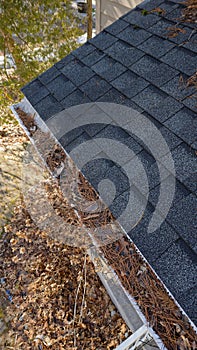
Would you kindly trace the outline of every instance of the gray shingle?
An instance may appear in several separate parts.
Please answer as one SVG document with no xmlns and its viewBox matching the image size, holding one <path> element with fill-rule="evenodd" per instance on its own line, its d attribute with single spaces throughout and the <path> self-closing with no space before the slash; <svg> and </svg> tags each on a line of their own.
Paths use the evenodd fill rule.
<svg viewBox="0 0 197 350">
<path fill-rule="evenodd" d="M 143 196 L 141 194 L 133 185 L 132 188 L 131 188 L 120 195 L 116 198 L 115 199 L 110 207 L 110 209 L 115 218 L 117 218 L 122 227 L 124 228 L 126 232 L 129 232 L 134 225 L 135 225 L 138 218 L 142 216 L 142 212 L 145 205 L 145 201 Z"/>
<path fill-rule="evenodd" d="M 136 46 L 138 45 L 147 39 L 152 35 L 143 29 L 137 28 L 136 29 L 134 25 L 130 25 L 120 33 L 116 36 L 120 39 L 134 46 Z"/>
<path fill-rule="evenodd" d="M 133 184 L 138 190 L 144 196 L 148 194 L 150 190 L 157 186 L 160 182 L 159 170 L 158 169 L 157 164 L 154 159 L 148 152 L 143 149 L 144 150 L 137 154 L 137 158 L 135 157 L 125 164 L 124 165 L 124 170 L 129 173 L 131 174 L 132 171 L 132 182 Z M 169 171 L 165 169 L 162 173 L 163 178 L 169 176 Z M 144 179 L 144 176 L 145 172 L 148 180 L 148 184 Z M 143 170 L 142 168 L 143 165 Z"/>
<path fill-rule="evenodd" d="M 138 139 L 135 135 L 134 137 L 136 138 L 137 142 L 141 144 L 143 148 L 149 152 L 150 152 L 145 140 L 145 142 L 141 141 L 144 139 L 147 139 L 147 135 L 149 135 L 148 138 L 151 139 L 154 137 L 153 125 L 155 125 L 158 130 L 161 134 L 160 137 L 158 132 L 158 139 L 154 138 L 154 142 L 155 154 L 159 158 L 166 154 L 177 146 L 182 143 L 182 140 L 156 120 L 148 114 L 143 112 L 143 115 L 147 118 L 143 118 L 145 122 L 141 121 L 141 127 L 143 131 L 142 134 L 143 136 L 144 133 L 144 137 L 141 135 L 142 139 Z M 133 125 L 128 120 L 128 124 L 124 127 L 129 127 Z M 151 122 L 149 126 L 150 127 L 147 127 L 147 123 L 146 119 L 147 119 Z M 165 140 L 167 144 L 165 148 L 163 145 L 164 140 Z"/>
<path fill-rule="evenodd" d="M 113 35 L 116 35 L 126 28 L 126 27 L 130 25 L 129 24 L 123 20 L 119 19 L 121 20 L 116 21 L 107 27 L 105 28 L 105 32 L 106 31 Z"/>
<path fill-rule="evenodd" d="M 153 164 L 149 163 L 144 165 L 144 169 L 143 170 L 136 165 L 136 160 L 131 159 L 131 161 L 127 163 L 124 167 L 125 171 L 128 171 L 132 169 L 133 176 L 132 181 L 133 185 L 135 185 L 135 186 L 142 195 L 147 196 L 150 191 L 158 185 L 161 183 L 159 171 L 157 164 L 155 161 Z M 162 171 L 162 176 L 163 180 L 168 177 L 170 173 L 167 169 L 163 168 Z M 139 153 L 138 152 L 137 156 L 143 165 L 143 162 L 141 158 L 141 154 L 143 151 Z M 145 171 L 148 180 L 148 184 L 144 179 L 144 175 Z"/>
<path fill-rule="evenodd" d="M 172 205 L 176 204 L 178 202 L 184 198 L 186 198 L 190 193 L 190 191 L 182 184 L 177 180 L 176 182 L 175 193 Z M 148 201 L 154 206 L 152 207 L 156 207 L 157 202 L 159 198 L 160 188 L 160 184 L 150 191 Z M 173 192 L 174 190 L 174 179 L 173 175 L 169 175 L 166 179 L 163 180 L 163 185 L 165 185 L 169 192 L 170 188 Z M 168 197 L 166 192 L 165 202 L 163 202 L 164 207 L 167 207 L 168 204 L 170 199 Z M 161 214 L 162 216 L 162 211 Z"/>
<path fill-rule="evenodd" d="M 180 111 L 170 118 L 165 122 L 164 123 L 168 128 L 185 141 L 186 143 L 191 144 L 197 139 L 197 120 L 195 114 L 189 110 L 185 108 L 184 108 L 180 110 Z"/>
<path fill-rule="evenodd" d="M 95 138 L 100 138 L 113 139 L 120 142 L 130 148 L 133 152 L 138 153 L 142 150 L 142 147 L 134 140 L 130 134 L 120 127 L 119 126 L 111 125 L 111 124 L 102 129 L 97 135 L 96 133 Z"/>
<path fill-rule="evenodd" d="M 76 120 L 75 118 L 77 124 L 82 125 L 83 125 L 84 130 L 87 132 L 89 136 L 93 137 L 95 135 L 112 122 L 112 120 L 109 115 L 108 115 L 100 108 L 99 104 L 90 104 L 85 111 L 85 113 L 81 112 L 78 116 Z"/>
<path fill-rule="evenodd" d="M 90 137 L 95 137 L 95 135 L 97 135 L 100 131 L 106 127 L 106 123 L 102 123 L 100 119 L 99 121 L 99 114 L 98 117 L 98 123 L 94 123 L 85 125 L 83 128 L 87 133 Z"/>
<path fill-rule="evenodd" d="M 132 229 L 129 233 L 129 235 L 134 242 L 138 247 L 142 253 L 148 260 L 151 264 L 163 253 L 172 245 L 172 243 L 176 241 L 179 237 L 176 232 L 169 224 L 165 222 L 161 225 L 159 229 L 150 234 L 147 229 L 153 212 L 147 209 L 141 223 Z"/>
<path fill-rule="evenodd" d="M 154 262 L 153 266 L 156 271 L 162 279 L 166 285 L 174 295 L 176 299 L 176 297 L 181 291 L 183 292 L 191 288 L 196 284 L 195 277 L 197 274 L 197 267 L 196 260 L 194 255 L 186 245 L 183 240 L 179 240 L 172 244 L 163 255 Z"/>
<path fill-rule="evenodd" d="M 161 63 L 157 60 L 147 55 L 145 55 L 137 62 L 130 67 L 130 69 L 153 84 L 159 87 L 171 79 L 172 77 L 177 75 L 178 73 L 179 72 L 174 69 L 173 69 L 167 65 Z"/>
<path fill-rule="evenodd" d="M 174 23 L 165 19 L 162 18 L 162 19 L 151 27 L 149 29 L 150 32 L 165 39 L 168 38 L 169 32 L 169 27 L 170 29 L 173 25 L 174 27 Z"/>
<path fill-rule="evenodd" d="M 75 58 L 72 54 L 70 54 L 64 57 L 64 58 L 56 63 L 55 62 L 55 67 L 58 69 L 62 69 L 64 67 L 69 63 L 73 61 Z"/>
<path fill-rule="evenodd" d="M 158 7 L 160 7 L 161 4 L 163 4 L 164 0 L 153 0 L 149 1 L 144 1 L 137 6 L 138 8 L 148 10 L 146 11 L 150 11 Z"/>
<path fill-rule="evenodd" d="M 90 68 L 86 67 L 83 63 L 76 59 L 70 63 L 67 64 L 61 71 L 61 72 L 77 86 L 79 86 L 89 80 L 94 74 Z"/>
<path fill-rule="evenodd" d="M 73 59 L 60 69 L 62 74 L 63 71 L 65 75 L 71 70 L 74 70 L 75 66 L 77 70 L 79 67 L 83 67 L 84 66 L 83 64 L 78 58 L 74 57 Z"/>
<path fill-rule="evenodd" d="M 196 53 L 197 53 L 197 34 L 192 34 L 194 35 L 190 36 L 190 39 L 186 41 L 183 45 L 183 47 L 184 47 L 191 50 L 192 51 Z"/>
<path fill-rule="evenodd" d="M 128 132 L 127 132 L 119 126 L 113 125 L 109 124 L 111 125 L 108 125 L 100 132 L 96 135 L 94 136 L 97 138 L 102 138 L 113 139 L 124 143 L 130 137 Z"/>
<path fill-rule="evenodd" d="M 121 104 L 123 104 L 126 100 L 127 99 L 126 96 L 122 95 L 119 91 L 113 88 L 111 89 L 105 94 L 96 101 L 101 102 L 111 102 Z"/>
<path fill-rule="evenodd" d="M 143 150 L 138 154 L 138 158 L 139 157 L 141 162 L 144 166 L 144 168 L 148 168 L 146 167 L 150 166 L 155 163 L 155 159 L 154 158 L 150 153 L 145 150 Z"/>
<path fill-rule="evenodd" d="M 133 63 L 140 59 L 144 54 L 143 52 L 135 48 L 120 40 L 119 41 L 115 43 L 109 48 L 105 51 L 110 56 L 121 63 L 126 66 L 130 66 Z"/>
<path fill-rule="evenodd" d="M 139 75 L 144 77 L 146 79 L 147 74 L 151 71 L 155 70 L 160 64 L 159 60 L 158 60 L 147 55 L 145 55 L 139 60 L 137 62 L 130 66 L 130 69 Z"/>
<path fill-rule="evenodd" d="M 107 155 L 103 154 L 103 152 L 100 152 L 102 153 L 98 154 L 99 159 L 95 159 L 90 162 L 86 163 L 83 168 L 83 174 L 87 177 L 88 181 L 92 184 L 95 189 L 98 190 L 98 186 L 99 182 L 105 178 L 105 175 L 106 173 L 110 168 L 115 166 L 115 164 L 112 160 L 108 159 Z"/>
<path fill-rule="evenodd" d="M 166 63 L 175 68 L 188 75 L 191 75 L 195 73 L 197 64 L 196 59 L 196 54 L 190 51 L 183 48 L 177 47 L 175 47 L 164 56 L 160 59 L 165 63 Z"/>
<path fill-rule="evenodd" d="M 128 98 L 122 94 L 117 90 L 113 88 L 107 92 L 107 93 L 97 100 L 97 102 L 106 102 L 113 103 L 111 102 L 118 104 L 122 104 L 132 108 L 135 110 L 139 111 L 137 112 L 142 112 L 142 109 Z"/>
<path fill-rule="evenodd" d="M 94 139 L 102 151 L 103 152 L 106 154 L 107 154 L 108 158 L 113 160 L 117 165 L 121 166 L 127 162 L 131 160 L 130 159 L 134 157 L 134 155 L 132 151 L 129 151 L 128 147 L 120 146 L 120 141 L 118 142 L 115 140 L 111 138 L 102 138 L 102 140 L 99 139 L 101 138 L 97 138 L 98 134 L 97 134 Z M 139 149 L 139 145 L 133 140 L 133 144 L 135 142 L 135 144 Z"/>
<path fill-rule="evenodd" d="M 124 144 L 130 148 L 135 154 L 138 154 L 142 149 L 141 145 L 133 138 L 135 137 L 130 136 L 132 137 L 129 137 L 126 141 L 125 139 Z"/>
<path fill-rule="evenodd" d="M 170 0 L 170 2 L 172 2 L 176 4 L 184 3 L 184 0 Z"/>
<path fill-rule="evenodd" d="M 49 89 L 48 91 L 44 85 L 43 85 L 39 79 L 34 79 L 33 81 L 23 87 L 21 90 L 22 91 L 33 106 L 40 101 L 49 94 Z"/>
<path fill-rule="evenodd" d="M 173 28 L 172 31 L 172 35 L 169 35 L 169 39 L 173 42 L 177 44 L 183 44 L 187 41 L 188 41 L 192 33 L 192 29 L 188 27 L 180 25 L 178 26 L 179 30 L 180 31 L 176 34 L 178 35 L 173 35 Z M 176 31 L 176 26 L 175 29 Z"/>
<path fill-rule="evenodd" d="M 154 35 L 137 47 L 141 50 L 147 53 L 156 58 L 159 58 L 165 54 L 171 49 L 175 46 L 174 44 L 169 41 L 163 39 Z"/>
<path fill-rule="evenodd" d="M 184 184 L 191 192 L 197 196 L 197 172 L 190 175 L 190 176 L 185 179 L 184 180 Z"/>
<path fill-rule="evenodd" d="M 179 100 L 183 100 L 186 97 L 191 95 L 195 92 L 195 88 L 191 86 L 190 87 L 186 86 L 186 80 L 189 78 L 183 74 L 180 74 L 165 84 L 161 87 L 161 90 L 165 91 L 165 92 Z"/>
<path fill-rule="evenodd" d="M 47 84 L 47 88 L 49 89 L 51 93 L 56 99 L 60 101 L 71 93 L 76 89 L 75 85 L 70 81 L 62 74 Z"/>
<path fill-rule="evenodd" d="M 171 12 L 179 6 L 179 4 L 173 3 L 170 1 L 166 1 L 166 0 L 161 4 L 159 5 L 159 9 L 163 10 L 165 12 L 160 12 L 160 15 L 161 17 L 165 17 L 167 13 L 170 13 Z M 180 1 L 181 3 L 181 0 Z"/>
<path fill-rule="evenodd" d="M 130 185 L 129 182 L 129 181 L 126 175 L 121 169 L 121 168 L 117 166 L 112 166 L 114 167 L 110 167 L 105 174 L 104 178 L 108 178 L 115 186 L 116 190 L 115 198 L 117 197 L 128 189 Z"/>
<path fill-rule="evenodd" d="M 180 180 L 184 185 L 184 180 L 191 176 L 192 175 L 196 172 L 197 172 L 197 168 L 196 155 L 194 151 L 188 146 L 183 143 L 177 147 L 173 150 L 172 149 L 171 154 L 173 158 L 176 172 L 176 178 Z M 160 159 L 160 160 L 165 167 L 170 170 L 171 167 L 172 166 L 168 164 L 167 157 L 165 156 Z"/>
<path fill-rule="evenodd" d="M 137 6 L 138 8 L 143 9 L 149 11 L 153 10 L 153 11 L 158 9 L 159 10 L 154 12 L 159 12 L 160 16 L 166 16 L 166 14 L 171 12 L 179 6 L 179 4 L 177 3 L 173 3 L 172 1 L 160 0 L 152 0 L 150 1 L 144 1 Z M 160 14 L 160 9 L 166 11 Z M 181 0 L 179 2 L 180 4 Z"/>
<path fill-rule="evenodd" d="M 99 49 L 103 50 L 107 48 L 117 41 L 117 38 L 114 36 L 104 31 L 102 32 L 101 32 L 96 36 L 93 39 L 89 40 L 90 43 L 95 46 Z"/>
<path fill-rule="evenodd" d="M 123 104 L 129 107 L 130 107 L 136 111 L 141 112 L 143 112 L 143 109 L 133 102 L 131 99 L 127 98 L 124 102 Z"/>
<path fill-rule="evenodd" d="M 181 22 L 183 19 L 183 15 L 182 13 L 185 8 L 185 6 L 179 5 L 179 7 L 178 7 L 169 13 L 164 16 L 167 18 L 167 19 L 172 21 L 176 23 L 179 22 Z"/>
<path fill-rule="evenodd" d="M 196 113 L 197 111 L 197 94 L 194 94 L 190 95 L 190 96 L 186 98 L 182 101 L 185 106 L 186 106 Z"/>
<path fill-rule="evenodd" d="M 136 75 L 136 74 L 129 71 L 128 71 L 124 73 L 119 77 L 113 81 L 111 82 L 112 86 L 119 90 L 121 92 L 126 96 L 129 98 L 130 98 L 136 95 L 142 90 L 146 87 L 148 86 L 148 82 Z"/>
<path fill-rule="evenodd" d="M 174 149 L 174 148 L 180 144 L 181 144 L 182 140 L 178 137 L 172 132 L 164 126 L 163 125 L 160 129 L 160 131 L 162 134 L 162 135 L 167 143 L 170 150 Z"/>
<path fill-rule="evenodd" d="M 197 150 L 197 141 L 193 142 L 195 143 L 192 143 L 191 147 L 196 150 Z"/>
<path fill-rule="evenodd" d="M 96 64 L 92 66 L 92 70 L 93 70 L 99 75 L 104 78 L 108 81 L 110 81 L 114 79 L 126 71 L 126 68 L 118 62 L 107 56 L 106 56 L 98 62 Z"/>
<path fill-rule="evenodd" d="M 92 101 L 96 101 L 96 100 L 107 92 L 111 87 L 106 81 L 102 79 L 98 76 L 94 76 L 94 77 L 80 87 L 81 91 L 85 93 Z"/>
<path fill-rule="evenodd" d="M 28 99 L 35 94 L 38 93 L 41 88 L 45 86 L 38 80 L 40 79 L 34 79 L 34 80 L 30 82 L 31 83 L 25 85 L 21 90 L 25 95 Z"/>
<path fill-rule="evenodd" d="M 69 143 L 68 142 L 65 146 L 66 151 L 69 153 L 82 143 L 90 140 L 90 136 L 85 132 L 83 131 L 82 133 L 78 133 L 80 134 Z"/>
<path fill-rule="evenodd" d="M 117 211 L 117 202 L 116 197 L 123 193 L 123 190 L 128 188 L 129 184 L 127 180 L 127 178 L 121 171 L 119 167 L 115 166 L 108 168 L 107 172 L 103 172 L 100 177 L 94 177 L 90 178 L 90 174 L 85 171 L 87 175 L 89 182 L 94 184 L 94 188 L 99 192 L 100 195 L 103 200 L 107 199 L 108 204 L 111 211 L 111 212 L 115 214 L 115 208 L 116 210 L 116 215 L 118 216 L 124 211 L 126 203 L 122 201 L 122 206 L 118 208 L 118 214 Z M 108 186 L 104 185 L 103 191 L 99 191 L 102 187 L 103 185 L 101 181 L 106 180 L 106 179 L 111 182 L 112 185 L 113 183 L 113 191 L 110 185 L 108 183 Z M 98 161 L 92 161 L 95 167 L 100 166 L 104 171 L 105 167 L 106 166 L 102 167 L 102 161 L 100 160 Z M 119 201 L 118 205 L 121 202 Z"/>
<path fill-rule="evenodd" d="M 86 42 L 86 43 L 78 48 L 72 52 L 73 55 L 79 59 L 80 59 L 88 55 L 94 51 L 95 49 L 95 47 L 88 42 Z"/>
<path fill-rule="evenodd" d="M 40 101 L 45 97 L 50 94 L 49 90 L 44 86 L 42 86 L 37 92 L 32 95 L 30 95 L 28 99 L 29 99 L 29 100 L 33 106 Z"/>
<path fill-rule="evenodd" d="M 177 300 L 182 307 L 186 312 L 187 314 L 194 323 L 195 324 L 197 324 L 197 312 L 196 314 L 197 306 L 197 297 L 196 299 L 197 293 L 197 286 L 196 284 L 193 288 L 189 288 L 185 291 L 184 292 L 180 291 L 176 296 Z"/>
<path fill-rule="evenodd" d="M 155 87 L 153 86 L 149 86 L 144 90 L 137 95 L 138 96 L 133 97 L 133 101 L 141 107 L 155 118 L 161 122 L 162 122 L 166 120 L 172 115 L 178 111 L 182 108 L 182 105 L 174 99 Z"/>
<path fill-rule="evenodd" d="M 62 147 L 66 149 L 66 147 L 76 139 L 82 134 L 84 133 L 84 129 L 81 127 L 79 128 L 73 129 L 69 132 L 68 132 L 62 136 L 61 137 L 59 140 L 59 141 L 62 146 Z"/>
<path fill-rule="evenodd" d="M 160 18 L 160 17 L 154 14 L 151 14 L 143 15 L 143 9 L 141 12 L 138 8 L 138 10 L 134 10 L 130 12 L 123 17 L 124 20 L 132 24 L 142 28 L 148 28 L 161 19 Z"/>
<path fill-rule="evenodd" d="M 86 65 L 91 67 L 93 65 L 100 60 L 105 56 L 103 52 L 102 51 L 95 48 L 95 51 L 91 53 L 83 58 L 81 58 L 81 61 Z"/>
<path fill-rule="evenodd" d="M 166 220 L 172 225 L 179 234 L 187 243 L 194 252 L 197 253 L 197 218 L 196 213 L 197 201 L 197 197 L 192 194 L 190 194 L 190 195 L 178 202 L 169 212 Z"/>
<path fill-rule="evenodd" d="M 83 133 L 70 144 L 66 147 L 68 151 L 69 152 L 70 152 L 70 148 L 72 148 L 70 155 L 74 162 L 81 171 L 89 158 L 89 162 L 88 163 L 95 159 L 96 156 L 100 153 L 100 149 L 96 143 L 92 140 L 91 141 L 91 147 L 86 143 L 89 141 L 90 141 L 85 133 Z M 80 144 L 84 144 L 79 147 L 82 147 L 80 152 L 77 148 Z M 82 153 L 82 149 L 84 150 Z"/>
<path fill-rule="evenodd" d="M 158 121 L 158 120 L 153 117 L 148 113 L 144 111 L 141 113 L 154 124 L 157 128 L 158 129 L 160 130 L 162 126 L 162 123 Z"/>
<path fill-rule="evenodd" d="M 50 68 L 39 76 L 39 81 L 40 79 L 43 84 L 47 84 L 48 83 L 59 75 L 60 75 L 60 74 L 59 70 L 54 67 L 56 66 L 54 66 Z"/>
<path fill-rule="evenodd" d="M 78 89 L 76 90 L 68 96 L 61 100 L 61 104 L 64 108 L 68 108 L 72 106 L 86 103 L 90 102 L 90 99 L 83 93 Z"/>
<path fill-rule="evenodd" d="M 62 110 L 63 108 L 61 105 L 53 96 L 49 95 L 48 95 L 35 105 L 35 108 L 38 113 L 43 120 L 45 121 L 49 118 Z"/>
</svg>

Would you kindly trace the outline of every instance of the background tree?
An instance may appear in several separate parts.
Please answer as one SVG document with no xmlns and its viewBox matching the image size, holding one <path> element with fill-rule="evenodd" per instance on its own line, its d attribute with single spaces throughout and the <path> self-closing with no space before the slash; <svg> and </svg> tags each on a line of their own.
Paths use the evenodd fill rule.
<svg viewBox="0 0 197 350">
<path fill-rule="evenodd" d="M 4 62 L 5 68 L 0 70 L 0 81 L 1 87 L 0 92 L 1 118 L 7 114 L 8 110 L 5 113 L 5 107 L 15 102 L 20 96 L 20 87 L 26 83 L 77 47 L 76 37 L 83 33 L 79 28 L 79 20 L 71 5 L 71 1 L 63 2 L 59 0 L 4 0 L 0 0 L 0 50 L 5 58 Z M 16 69 L 11 71 L 6 70 L 6 54 L 10 53 L 16 64 Z"/>
<path fill-rule="evenodd" d="M 20 92 L 21 87 L 78 46 L 76 39 L 79 35 L 83 34 L 77 13 L 71 6 L 71 1 L 63 2 L 59 0 L 0 0 L 0 55 L 5 57 L 4 64 L 4 69 L 0 69 L 0 200 L 1 204 L 0 213 L 0 236 L 1 234 L 1 229 L 13 213 L 14 205 L 20 200 L 21 186 L 21 173 L 22 153 L 26 145 L 26 140 L 11 113 L 9 106 L 21 100 L 22 96 Z M 6 70 L 6 54 L 12 55 L 16 65 L 16 69 L 10 69 Z"/>
</svg>

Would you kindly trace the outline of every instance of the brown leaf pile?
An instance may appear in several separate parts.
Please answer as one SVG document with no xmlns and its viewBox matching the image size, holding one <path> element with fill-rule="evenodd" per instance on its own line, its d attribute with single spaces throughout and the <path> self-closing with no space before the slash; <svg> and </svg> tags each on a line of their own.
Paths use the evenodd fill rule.
<svg viewBox="0 0 197 350">
<path fill-rule="evenodd" d="M 76 226 L 76 227 L 80 225 L 80 221 L 73 208 L 70 207 L 67 200 L 63 194 L 60 188 L 57 183 L 57 182 L 50 180 L 52 181 L 47 181 L 45 184 L 46 191 L 48 199 L 51 204 L 53 209 L 54 209 L 56 214 L 64 219 L 66 222 Z"/>
<path fill-rule="evenodd" d="M 33 137 L 33 135 L 36 131 L 37 130 L 37 126 L 35 122 L 35 115 L 30 114 L 25 112 L 19 107 L 18 108 L 17 106 L 16 111 L 20 117 L 20 118 L 23 122 L 23 123 L 29 132 L 31 137 L 32 135 Z"/>
<path fill-rule="evenodd" d="M 52 172 L 57 168 L 59 168 L 64 161 L 66 157 L 65 153 L 61 147 L 59 145 L 55 144 L 53 148 L 48 154 L 46 160 L 46 162 L 49 168 Z"/>
<path fill-rule="evenodd" d="M 78 208 L 78 213 L 81 219 L 81 224 L 82 224 L 89 228 L 94 228 L 102 226 L 113 222 L 114 218 L 108 208 L 105 207 L 101 201 L 99 203 L 99 196 L 85 178 L 79 171 L 74 169 L 72 175 L 72 172 L 69 176 L 71 182 L 77 178 L 77 189 L 78 193 L 76 196 L 80 195 L 85 198 L 85 202 L 92 202 L 97 201 L 98 205 L 98 210 L 93 212 L 80 210 Z M 67 157 L 65 152 L 60 145 L 56 143 L 55 139 L 53 137 L 50 133 L 43 132 L 36 124 L 34 119 L 34 125 L 36 125 L 36 133 L 30 135 L 33 139 L 36 145 L 36 146 L 45 162 L 45 163 L 53 175 L 60 180 L 60 176 L 63 172 L 65 168 L 71 167 L 75 168 L 72 163 Z M 66 210 L 69 211 L 69 216 L 64 216 L 70 219 L 68 221 L 66 218 L 67 223 L 71 219 L 73 222 L 73 210 L 71 211 L 62 193 L 57 191 L 57 187 L 52 189 L 54 190 L 49 189 L 50 185 L 48 183 L 47 188 L 48 194 L 51 194 L 55 189 L 55 203 L 53 196 L 49 195 L 48 197 L 53 207 L 58 215 L 62 216 L 62 207 L 65 215 L 66 214 Z M 31 127 L 31 115 L 25 113 L 19 106 L 16 110 L 21 120 L 29 131 L 30 133 Z M 76 220 L 76 215 L 74 215 L 74 223 Z M 28 125 L 27 120 L 30 120 Z M 67 173 L 65 177 L 68 177 Z"/>
<path fill-rule="evenodd" d="M 7 228 L 5 233 L 0 243 L 1 256 L 0 275 L 6 281 L 1 285 L 1 291 L 6 299 L 6 290 L 11 294 L 12 301 L 6 309 L 7 317 L 10 321 L 9 334 L 9 348 L 5 343 L 1 345 L 1 349 L 28 350 L 40 350 L 49 349 L 53 350 L 72 349 L 91 349 L 108 350 L 113 349 L 127 337 L 130 333 L 127 327 L 112 303 L 100 281 L 89 258 L 82 249 L 70 247 L 48 238 L 45 233 L 40 231 L 31 220 L 24 207 L 20 205 L 15 212 L 15 217 Z"/>
<path fill-rule="evenodd" d="M 83 224 L 87 227 L 95 227 L 104 226 L 109 223 L 114 221 L 115 220 L 112 214 L 108 208 L 102 209 L 104 210 L 99 210 L 98 212 L 91 214 L 93 215 L 89 214 L 87 216 L 87 212 L 80 211 L 79 214 L 82 219 Z M 88 201 L 92 202 L 100 200 L 98 195 L 94 189 L 81 173 L 79 171 L 78 178 L 78 187 L 79 191 L 84 198 Z"/>
</svg>

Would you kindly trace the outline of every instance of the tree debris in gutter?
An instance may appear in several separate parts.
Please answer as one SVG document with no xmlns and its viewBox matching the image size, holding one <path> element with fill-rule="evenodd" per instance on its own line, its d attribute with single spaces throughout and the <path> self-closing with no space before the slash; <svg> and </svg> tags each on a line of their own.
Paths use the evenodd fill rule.
<svg viewBox="0 0 197 350">
<path fill-rule="evenodd" d="M 123 235 L 119 240 L 110 244 L 104 244 L 100 248 L 108 264 L 116 273 L 125 288 L 136 301 L 138 305 L 144 314 L 147 320 L 162 340 L 166 347 L 170 350 L 178 349 L 185 350 L 194 350 L 196 347 L 196 334 L 187 318 L 180 310 L 174 301 L 167 292 L 165 288 L 156 276 L 151 268 L 143 259 L 133 244 Z M 52 195 L 49 200 L 58 201 L 57 215 L 62 215 L 61 205 L 64 205 L 64 196 L 66 192 L 61 193 L 62 188 L 56 191 L 57 197 L 53 197 L 53 190 L 49 191 Z M 87 193 L 88 199 L 94 201 L 96 194 L 88 182 L 84 180 L 80 184 L 80 190 L 83 194 Z M 78 211 L 79 220 L 83 220 L 83 215 Z M 108 221 L 100 222 L 100 226 L 104 226 Z M 81 180 L 83 177 L 78 170 L 78 176 Z M 68 211 L 64 220 L 68 221 Z M 99 220 L 96 220 L 96 226 L 99 225 Z M 92 225 L 95 226 L 94 219 Z M 91 219 L 89 222 L 91 227 Z M 84 192 L 83 189 L 83 182 L 84 184 Z"/>
</svg>

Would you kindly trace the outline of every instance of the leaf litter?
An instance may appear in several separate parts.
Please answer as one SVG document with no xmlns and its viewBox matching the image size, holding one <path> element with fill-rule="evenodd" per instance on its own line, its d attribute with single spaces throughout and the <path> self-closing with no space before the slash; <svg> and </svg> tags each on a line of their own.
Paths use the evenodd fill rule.
<svg viewBox="0 0 197 350">
<path fill-rule="evenodd" d="M 5 300 L 9 300 L 9 304 L 5 310 L 8 324 L 7 334 L 10 340 L 5 339 L 5 343 L 1 345 L 1 349 L 29 350 L 34 349 L 39 350 L 48 348 L 57 350 L 66 349 L 109 349 L 113 349 L 131 333 L 107 294 L 96 273 L 93 265 L 86 253 L 83 249 L 68 246 L 60 242 L 55 241 L 39 230 L 29 216 L 23 203 L 15 209 L 15 215 L 10 224 L 6 226 L 5 231 L 0 243 L 1 247 L 1 260 L 0 275 L 3 276 L 4 282 L 1 286 L 1 292 Z M 10 299 L 5 291 L 9 291 Z"/>
</svg>

